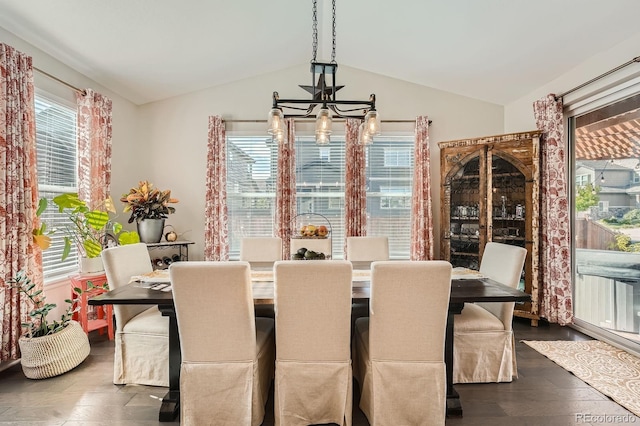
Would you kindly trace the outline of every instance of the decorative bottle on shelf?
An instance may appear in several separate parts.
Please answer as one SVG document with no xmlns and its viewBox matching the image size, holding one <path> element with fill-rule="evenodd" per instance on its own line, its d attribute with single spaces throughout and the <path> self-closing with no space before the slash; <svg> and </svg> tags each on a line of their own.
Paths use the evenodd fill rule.
<svg viewBox="0 0 640 426">
<path fill-rule="evenodd" d="M 515 218 L 518 219 L 522 219 L 524 216 L 524 209 L 522 205 L 521 204 L 517 204 L 515 210 Z"/>
<path fill-rule="evenodd" d="M 173 261 L 170 257 L 166 256 L 165 255 L 162 259 L 164 265 L 169 266 Z"/>
</svg>

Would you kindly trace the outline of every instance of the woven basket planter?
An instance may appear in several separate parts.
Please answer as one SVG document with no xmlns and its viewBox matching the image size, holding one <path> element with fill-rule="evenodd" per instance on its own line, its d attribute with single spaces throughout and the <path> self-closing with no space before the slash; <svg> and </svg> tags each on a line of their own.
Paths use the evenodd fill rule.
<svg viewBox="0 0 640 426">
<path fill-rule="evenodd" d="M 46 336 L 31 338 L 23 336 L 19 339 L 22 369 L 26 377 L 32 379 L 42 379 L 60 375 L 76 367 L 89 355 L 90 347 L 88 338 L 79 323 L 75 321 L 71 321 L 62 331 Z"/>
</svg>

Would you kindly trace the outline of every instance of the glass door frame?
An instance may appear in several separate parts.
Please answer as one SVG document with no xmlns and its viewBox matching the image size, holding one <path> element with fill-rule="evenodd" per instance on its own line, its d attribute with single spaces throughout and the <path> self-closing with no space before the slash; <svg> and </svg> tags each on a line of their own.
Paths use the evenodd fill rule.
<svg viewBox="0 0 640 426">
<path fill-rule="evenodd" d="M 573 307 L 575 314 L 576 262 L 576 248 L 575 240 L 576 232 L 575 225 L 576 221 L 575 200 L 575 118 L 640 93 L 640 75 L 632 78 L 623 79 L 616 83 L 601 82 L 600 88 L 593 87 L 590 92 L 580 91 L 566 99 L 563 106 L 567 149 L 567 194 L 569 198 L 570 211 L 571 259 L 571 279 Z M 640 357 L 640 343 L 635 343 L 608 330 L 574 317 L 574 323 L 570 326 L 590 336 L 626 350 Z"/>
</svg>

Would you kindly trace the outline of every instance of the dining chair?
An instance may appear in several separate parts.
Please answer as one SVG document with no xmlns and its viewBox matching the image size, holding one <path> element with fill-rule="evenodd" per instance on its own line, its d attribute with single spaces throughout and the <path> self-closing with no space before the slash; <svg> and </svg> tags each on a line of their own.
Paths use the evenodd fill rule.
<svg viewBox="0 0 640 426">
<path fill-rule="evenodd" d="M 272 270 L 274 262 L 282 259 L 282 239 L 279 237 L 243 237 L 241 241 L 240 254 L 239 260 L 249 262 L 252 269 L 267 269 Z M 255 316 L 260 317 L 275 318 L 274 304 L 259 304 L 254 307 Z"/>
<path fill-rule="evenodd" d="M 273 377 L 275 353 L 273 319 L 254 317 L 253 302 L 249 262 L 228 262 L 194 261 L 171 264 L 170 271 L 182 357 L 180 376 L 181 422 L 186 425 L 247 425 L 258 426 L 263 422 L 270 384 Z"/>
<path fill-rule="evenodd" d="M 252 268 L 272 268 L 275 261 L 282 260 L 282 239 L 278 237 L 244 237 L 241 239 L 240 254 L 240 260 L 249 262 Z"/>
<path fill-rule="evenodd" d="M 512 330 L 512 321 L 515 302 L 503 302 L 499 303 L 465 303 L 462 313 L 454 319 L 453 383 L 470 383 L 511 382 L 513 378 L 517 378 L 517 368 L 515 350 L 515 343 Z M 528 250 L 521 247 L 493 242 L 489 242 L 485 246 L 479 270 L 481 274 L 500 283 L 513 288 L 518 286 Z"/>
<path fill-rule="evenodd" d="M 156 305 L 113 305 L 116 321 L 114 367 L 114 384 L 135 384 L 159 386 L 169 386 L 169 319 L 161 314 Z M 145 274 L 153 271 L 150 257 L 145 243 L 140 243 L 104 249 L 101 254 L 109 288 L 113 290 L 128 284 L 132 276 Z"/>
<path fill-rule="evenodd" d="M 370 269 L 372 261 L 384 261 L 389 260 L 389 248 L 388 237 L 384 236 L 359 236 L 355 237 L 347 237 L 346 243 L 347 249 L 347 259 L 351 262 L 354 269 Z M 352 330 L 357 318 L 369 316 L 369 299 L 363 300 L 352 301 Z"/>
<path fill-rule="evenodd" d="M 389 246 L 388 237 L 384 236 L 353 236 L 347 238 L 346 244 L 347 250 L 347 254 L 346 259 L 352 262 L 354 268 L 369 269 L 371 261 L 382 261 L 389 260 Z"/>
<path fill-rule="evenodd" d="M 378 261 L 372 263 L 370 316 L 356 320 L 353 340 L 354 374 L 361 390 L 360 407 L 372 425 L 444 425 L 446 413 L 446 371 L 444 359 L 445 336 L 450 292 L 451 264 L 446 261 Z"/>
<path fill-rule="evenodd" d="M 332 423 L 349 426 L 352 420 L 352 373 L 350 347 L 350 317 L 352 270 L 351 264 L 344 260 L 315 260 L 301 261 L 276 261 L 274 268 L 275 273 L 276 343 L 277 348 L 274 393 L 274 416 L 276 425 L 296 426 Z"/>
</svg>

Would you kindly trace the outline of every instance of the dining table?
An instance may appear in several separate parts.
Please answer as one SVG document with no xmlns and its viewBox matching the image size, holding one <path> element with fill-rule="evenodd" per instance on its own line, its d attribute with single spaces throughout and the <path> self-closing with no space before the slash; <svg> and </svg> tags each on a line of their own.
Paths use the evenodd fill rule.
<svg viewBox="0 0 640 426">
<path fill-rule="evenodd" d="M 173 421 L 179 412 L 180 396 L 179 384 L 180 380 L 181 356 L 179 334 L 172 293 L 167 272 L 165 282 L 155 277 L 153 282 L 144 282 L 144 278 L 133 277 L 130 283 L 89 299 L 88 305 L 156 305 L 163 316 L 169 316 L 169 389 L 162 401 L 158 421 L 165 422 Z M 465 303 L 482 302 L 530 302 L 531 296 L 525 292 L 504 285 L 491 279 L 484 277 L 475 271 L 455 267 L 452 276 L 450 297 L 445 338 L 445 356 L 447 387 L 446 410 L 448 417 L 462 417 L 463 413 L 459 395 L 455 389 L 453 382 L 453 348 L 455 315 L 462 313 Z M 274 303 L 274 282 L 272 269 L 261 269 L 251 271 L 253 298 L 256 305 Z M 370 299 L 370 271 L 363 269 L 353 269 L 352 300 L 360 301 Z"/>
</svg>

